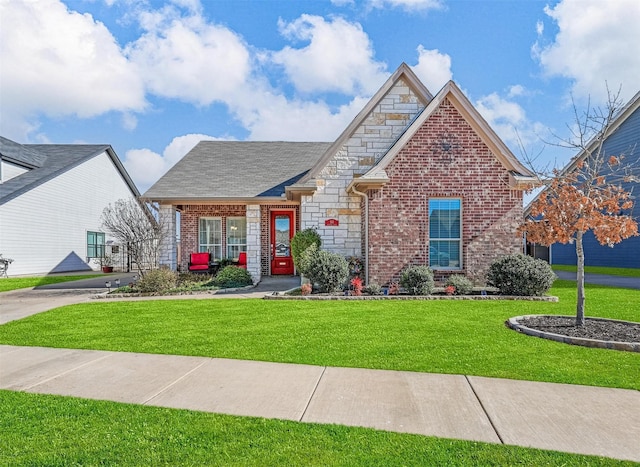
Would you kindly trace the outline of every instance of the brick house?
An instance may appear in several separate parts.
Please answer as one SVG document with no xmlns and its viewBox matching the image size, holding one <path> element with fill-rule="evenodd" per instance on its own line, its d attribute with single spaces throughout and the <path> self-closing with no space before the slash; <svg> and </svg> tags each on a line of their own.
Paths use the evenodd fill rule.
<svg viewBox="0 0 640 467">
<path fill-rule="evenodd" d="M 522 241 L 514 232 L 522 219 L 523 191 L 535 181 L 531 173 L 519 162 L 452 81 L 435 96 L 431 94 L 405 63 L 401 65 L 333 143 L 202 141 L 144 194 L 161 205 L 161 211 L 176 228 L 175 212 L 180 211 L 181 255 L 172 241 L 165 246 L 164 262 L 171 267 L 186 267 L 190 251 L 210 251 L 215 258 L 234 257 L 241 251 L 247 251 L 248 269 L 257 282 L 263 275 L 294 274 L 288 241 L 299 229 L 316 228 L 322 237 L 324 249 L 364 259 L 366 281 L 386 284 L 398 278 L 400 271 L 409 265 L 429 265 L 439 277 L 458 272 L 480 280 L 492 260 L 502 254 L 522 251 Z"/>
</svg>

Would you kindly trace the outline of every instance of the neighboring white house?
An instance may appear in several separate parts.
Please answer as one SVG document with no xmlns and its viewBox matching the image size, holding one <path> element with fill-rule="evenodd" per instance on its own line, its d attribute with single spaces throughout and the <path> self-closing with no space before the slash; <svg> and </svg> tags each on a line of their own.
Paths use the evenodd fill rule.
<svg viewBox="0 0 640 467">
<path fill-rule="evenodd" d="M 19 275 L 99 269 L 97 258 L 111 252 L 112 242 L 101 226 L 101 215 L 104 208 L 118 200 L 139 196 L 139 192 L 110 145 L 25 145 L 0 137 L 0 254 L 15 261 L 9 267 L 8 275 Z M 114 257 L 121 265 L 123 260 L 121 250 L 113 248 Z"/>
</svg>

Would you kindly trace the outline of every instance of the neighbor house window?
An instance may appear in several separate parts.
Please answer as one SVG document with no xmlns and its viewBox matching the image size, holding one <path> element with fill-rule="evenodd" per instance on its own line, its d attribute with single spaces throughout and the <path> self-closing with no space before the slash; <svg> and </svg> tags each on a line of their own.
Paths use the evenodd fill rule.
<svg viewBox="0 0 640 467">
<path fill-rule="evenodd" d="M 199 218 L 199 252 L 209 252 L 212 259 L 218 260 L 222 258 L 222 220 L 219 218 Z"/>
<path fill-rule="evenodd" d="M 233 259 L 237 259 L 240 252 L 246 252 L 246 217 L 229 217 L 227 220 L 227 257 Z"/>
<path fill-rule="evenodd" d="M 429 199 L 429 267 L 436 269 L 459 269 L 462 267 L 461 258 L 461 199 L 442 198 L 442 199 Z"/>
<path fill-rule="evenodd" d="M 105 234 L 101 232 L 95 232 L 87 231 L 87 258 L 100 258 L 104 257 L 105 253 Z"/>
</svg>

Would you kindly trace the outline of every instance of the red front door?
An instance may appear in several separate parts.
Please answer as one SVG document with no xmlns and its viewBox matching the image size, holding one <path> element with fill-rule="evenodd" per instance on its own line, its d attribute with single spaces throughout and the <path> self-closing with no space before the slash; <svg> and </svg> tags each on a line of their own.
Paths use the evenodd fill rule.
<svg viewBox="0 0 640 467">
<path fill-rule="evenodd" d="M 293 259 L 291 255 L 290 241 L 293 235 L 294 228 L 293 217 L 293 212 L 289 211 L 272 211 L 270 224 L 271 228 L 271 275 L 291 275 L 294 271 Z"/>
</svg>

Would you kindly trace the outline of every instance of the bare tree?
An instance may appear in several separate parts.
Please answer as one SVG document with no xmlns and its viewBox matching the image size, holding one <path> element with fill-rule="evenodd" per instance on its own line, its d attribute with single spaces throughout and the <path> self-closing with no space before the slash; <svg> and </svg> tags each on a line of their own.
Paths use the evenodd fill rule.
<svg viewBox="0 0 640 467">
<path fill-rule="evenodd" d="M 168 230 L 157 214 L 157 206 L 141 198 L 118 199 L 114 205 L 110 205 L 104 208 L 102 215 L 102 224 L 106 231 L 119 242 L 127 247 L 127 251 L 141 276 L 145 274 L 146 268 L 154 269 L 158 267 L 162 242 L 167 234 Z"/>
<path fill-rule="evenodd" d="M 547 246 L 557 242 L 564 243 L 575 243 L 577 259 L 577 292 L 576 325 L 584 325 L 585 294 L 584 289 L 584 266 L 585 254 L 583 246 L 583 235 L 591 230 L 600 244 L 612 247 L 626 238 L 638 235 L 638 224 L 632 215 L 633 199 L 629 182 L 637 182 L 637 164 L 630 161 L 635 147 L 621 154 L 608 154 L 605 149 L 605 141 L 611 134 L 615 120 L 622 108 L 618 93 L 614 95 L 610 94 L 605 110 L 589 107 L 581 117 L 574 103 L 575 126 L 570 127 L 571 135 L 570 139 L 560 139 L 557 146 L 573 149 L 578 154 L 564 170 L 553 170 L 551 174 L 537 173 L 546 186 L 532 204 L 531 211 L 532 218 L 525 220 L 519 231 L 525 233 L 529 241 Z"/>
</svg>

